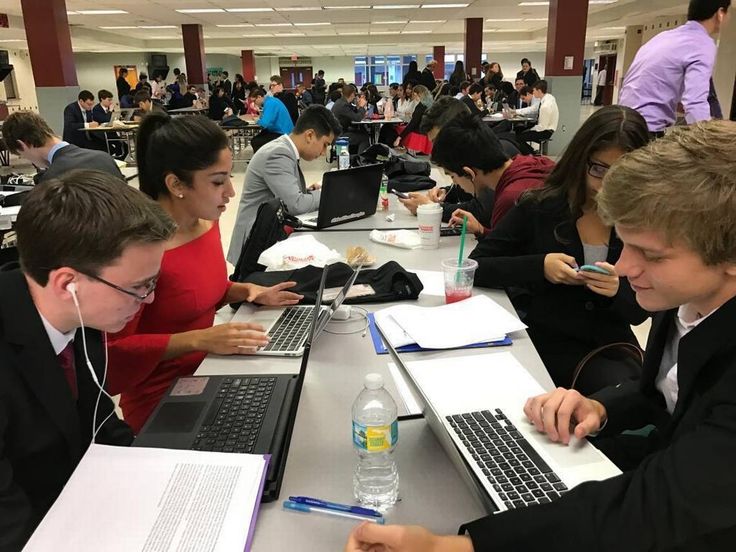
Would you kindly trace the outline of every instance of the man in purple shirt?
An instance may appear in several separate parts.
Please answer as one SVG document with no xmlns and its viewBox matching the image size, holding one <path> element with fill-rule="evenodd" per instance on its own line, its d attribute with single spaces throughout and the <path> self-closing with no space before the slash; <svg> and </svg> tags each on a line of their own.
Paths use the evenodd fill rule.
<svg viewBox="0 0 736 552">
<path fill-rule="evenodd" d="M 688 12 L 688 22 L 680 27 L 659 34 L 641 47 L 625 77 L 619 100 L 620 104 L 636 109 L 644 118 L 653 136 L 661 136 L 666 128 L 674 125 L 678 102 L 684 106 L 686 120 L 688 124 L 712 118 L 708 101 L 709 85 L 715 62 L 717 47 L 711 35 L 717 35 L 727 18 L 731 0 L 690 0 Z"/>
</svg>

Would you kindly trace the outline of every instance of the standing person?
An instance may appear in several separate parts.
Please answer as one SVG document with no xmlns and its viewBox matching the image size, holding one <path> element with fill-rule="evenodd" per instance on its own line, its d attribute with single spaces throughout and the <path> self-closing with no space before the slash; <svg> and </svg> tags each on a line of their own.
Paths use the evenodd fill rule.
<svg viewBox="0 0 736 552">
<path fill-rule="evenodd" d="M 294 124 L 298 118 L 299 114 L 297 98 L 292 92 L 286 91 L 284 89 L 283 79 L 279 75 L 275 75 L 270 78 L 270 84 L 269 91 L 284 104 Z"/>
<path fill-rule="evenodd" d="M 238 115 L 244 114 L 246 110 L 245 104 L 246 94 L 248 93 L 246 89 L 245 83 L 241 75 L 237 74 L 234 81 L 232 91 L 231 100 L 235 113 Z"/>
<path fill-rule="evenodd" d="M 452 87 L 456 87 L 460 88 L 461 83 L 467 80 L 467 75 L 465 71 L 463 61 L 457 60 L 453 72 L 450 77 L 449 83 Z"/>
<path fill-rule="evenodd" d="M 119 331 L 144 303 L 151 303 L 165 243 L 174 232 L 174 223 L 160 207 L 122 180 L 97 171 L 77 170 L 30 190 L 15 224 L 21 269 L 0 271 L 0 549 L 6 552 L 19 552 L 55 501 L 91 443 L 126 446 L 133 442 L 133 432 L 116 416 L 114 403 L 96 384 L 105 381 L 105 332 Z"/>
<path fill-rule="evenodd" d="M 230 97 L 232 93 L 232 83 L 229 79 L 229 75 L 228 71 L 222 71 L 222 79 L 220 84 L 228 97 Z"/>
<path fill-rule="evenodd" d="M 677 28 L 658 34 L 639 49 L 624 79 L 618 103 L 637 109 L 646 120 L 653 137 L 661 137 L 666 129 L 675 124 L 678 102 L 683 105 L 687 124 L 712 118 L 708 101 L 709 83 L 712 76 L 717 50 L 713 37 L 719 33 L 722 25 L 726 22 L 731 0 L 691 0 L 688 9 L 688 22 Z"/>
<path fill-rule="evenodd" d="M 317 104 L 324 105 L 326 101 L 326 83 L 324 77 L 324 71 L 320 69 L 312 80 L 312 90 L 311 90 L 314 102 Z"/>
<path fill-rule="evenodd" d="M 153 77 L 152 81 L 150 82 L 152 99 L 156 101 L 162 102 L 165 95 L 165 85 L 161 82 L 163 81 L 162 77 L 160 73 L 156 72 Z"/>
<path fill-rule="evenodd" d="M 121 108 L 127 108 L 132 107 L 131 87 L 127 80 L 128 70 L 126 67 L 120 67 L 116 81 L 116 85 L 119 101 Z"/>
<path fill-rule="evenodd" d="M 656 313 L 649 335 L 641 380 L 602 390 L 589 398 L 564 387 L 528 400 L 523 410 L 536 429 L 561 446 L 575 445 L 574 438 L 594 437 L 594 444 L 623 470 L 622 475 L 579 485 L 552 502 L 485 516 L 460 527 L 461 536 L 437 536 L 419 527 L 361 525 L 352 534 L 344 551 L 387 550 L 394 552 L 505 552 L 543 549 L 547 552 L 594 550 L 598 552 L 695 551 L 731 551 L 736 537 L 736 502 L 733 491 L 733 467 L 736 462 L 736 430 L 733 413 L 736 409 L 736 343 L 733 338 L 733 321 L 736 316 L 736 183 L 732 160 L 736 158 L 736 130 L 732 122 L 714 121 L 675 129 L 661 140 L 625 156 L 609 172 L 597 202 L 605 221 L 614 224 L 624 246 L 615 270 L 630 281 L 640 307 Z M 657 427 L 646 435 L 634 431 L 648 425 Z"/>
<path fill-rule="evenodd" d="M 532 66 L 531 61 L 527 58 L 522 58 L 521 63 L 522 69 L 518 72 L 516 78 L 519 79 L 523 79 L 527 86 L 532 86 L 541 79 L 540 78 L 536 70 Z"/>
<path fill-rule="evenodd" d="M 594 101 L 594 105 L 599 106 L 603 105 L 603 97 L 605 89 L 607 82 L 607 73 L 605 65 L 601 65 L 601 67 L 597 74 L 596 79 L 596 87 L 597 92 Z"/>
<path fill-rule="evenodd" d="M 63 117 L 64 121 L 63 136 L 64 141 L 82 148 L 93 149 L 101 149 L 100 143 L 92 138 L 84 129 L 95 128 L 99 126 L 98 122 L 94 121 L 92 114 L 92 110 L 94 106 L 94 95 L 89 90 L 83 90 L 79 92 L 77 101 L 71 103 L 65 107 Z"/>
<path fill-rule="evenodd" d="M 427 64 L 423 70 L 420 75 L 419 84 L 424 85 L 431 94 L 437 85 L 433 72 L 437 65 L 437 61 L 432 58 Z"/>
<path fill-rule="evenodd" d="M 408 69 L 406 73 L 402 82 L 402 84 L 406 89 L 407 84 L 413 86 L 420 83 L 422 75 L 418 68 L 417 62 L 413 60 L 409 63 Z"/>
<path fill-rule="evenodd" d="M 232 156 L 225 133 L 213 121 L 199 116 L 172 118 L 160 112 L 144 118 L 137 135 L 137 161 L 141 191 L 152 198 L 177 224 L 176 234 L 166 243 L 160 270 L 157 274 L 157 301 L 144 305 L 126 325 L 110 338 L 109 383 L 112 394 L 121 393 L 120 405 L 126 421 L 136 433 L 140 430 L 174 379 L 193 374 L 207 354 L 247 354 L 269 342 L 261 326 L 247 323 L 230 323 L 213 326 L 215 311 L 225 303 L 246 301 L 269 305 L 296 304 L 302 297 L 284 290 L 295 284 L 288 282 L 270 288 L 228 281 L 218 222 L 229 201 L 235 194 L 231 180 Z"/>
<path fill-rule="evenodd" d="M 285 105 L 281 101 L 274 97 L 265 95 L 265 92 L 261 89 L 257 89 L 250 94 L 253 100 L 254 106 L 260 110 L 260 116 L 255 123 L 263 129 L 250 141 L 255 154 L 260 147 L 284 134 L 288 134 L 293 130 L 294 126 Z"/>
<path fill-rule="evenodd" d="M 320 184 L 307 185 L 299 165 L 300 160 L 312 161 L 324 155 L 335 138 L 341 135 L 341 128 L 335 117 L 325 106 L 313 105 L 304 110 L 292 132 L 271 142 L 259 150 L 253 157 L 248 165 L 236 220 L 233 230 L 227 257 L 231 264 L 236 265 L 244 243 L 249 235 L 260 205 L 275 198 L 282 199 L 290 214 L 297 215 L 317 210 L 320 202 Z"/>
<path fill-rule="evenodd" d="M 489 66 L 488 72 L 486 76 L 486 84 L 493 86 L 494 89 L 499 90 L 503 81 L 504 76 L 499 63 L 497 62 L 491 62 Z"/>
</svg>

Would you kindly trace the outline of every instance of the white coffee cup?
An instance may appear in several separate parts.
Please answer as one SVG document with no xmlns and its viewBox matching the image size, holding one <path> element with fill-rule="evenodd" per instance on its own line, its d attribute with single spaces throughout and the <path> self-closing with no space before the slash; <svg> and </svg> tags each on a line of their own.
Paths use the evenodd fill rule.
<svg viewBox="0 0 736 552">
<path fill-rule="evenodd" d="M 442 208 L 440 204 L 432 202 L 432 203 L 419 205 L 417 209 L 418 229 L 422 249 L 436 249 L 439 247 L 440 233 L 440 229 L 442 221 Z"/>
</svg>

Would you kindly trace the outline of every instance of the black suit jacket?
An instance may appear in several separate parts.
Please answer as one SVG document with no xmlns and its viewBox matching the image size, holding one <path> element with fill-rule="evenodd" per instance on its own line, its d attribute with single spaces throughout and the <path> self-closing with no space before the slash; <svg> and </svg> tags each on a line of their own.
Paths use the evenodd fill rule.
<svg viewBox="0 0 736 552">
<path fill-rule="evenodd" d="M 112 111 L 107 111 L 98 103 L 93 107 L 92 112 L 92 119 L 97 122 L 101 124 L 106 123 L 111 121 L 112 115 Z"/>
<path fill-rule="evenodd" d="M 678 364 L 679 396 L 672 416 L 665 409 L 663 396 L 654 388 L 664 348 L 672 334 L 675 310 L 655 315 L 649 338 L 641 381 L 603 390 L 593 397 L 605 404 L 609 422 L 598 440 L 603 450 L 626 458 L 631 467 L 621 475 L 604 481 L 582 484 L 551 504 L 536 506 L 484 518 L 467 525 L 476 551 L 491 550 L 495 552 L 543 549 L 548 552 L 568 552 L 572 550 L 594 550 L 598 552 L 677 551 L 699 552 L 733 550 L 736 539 L 736 357 L 736 342 L 733 338 L 736 298 L 730 300 L 686 335 L 679 343 Z M 624 435 L 605 437 L 622 430 L 639 428 L 652 423 L 658 428 L 647 437 Z"/>
<path fill-rule="evenodd" d="M 469 257 L 479 262 L 475 277 L 475 285 L 487 287 L 517 287 L 514 306 L 525 314 L 524 320 L 530 328 L 529 332 L 553 379 L 561 383 L 567 382 L 578 361 L 588 352 L 602 345 L 621 341 L 637 343 L 629 325 L 642 323 L 649 315 L 636 302 L 634 294 L 626 278 L 621 278 L 618 293 L 614 298 L 604 297 L 584 287 L 550 283 L 544 277 L 544 258 L 549 253 L 565 253 L 575 258 L 579 267 L 585 264 L 583 246 L 567 202 L 564 198 L 552 198 L 542 202 L 522 201 L 514 207 L 501 219 L 492 232 L 480 241 Z M 622 243 L 613 230 L 610 235 L 607 262 L 615 264 L 622 252 Z M 563 344 L 571 359 L 568 363 L 558 352 Z"/>
<path fill-rule="evenodd" d="M 365 118 L 366 110 L 365 108 L 358 108 L 348 102 L 344 97 L 340 97 L 334 104 L 332 108 L 332 112 L 344 131 L 361 132 L 366 132 L 361 126 L 353 126 L 353 122 L 359 122 Z"/>
<path fill-rule="evenodd" d="M 297 123 L 296 122 L 299 116 L 298 106 L 298 102 L 296 97 L 293 93 L 284 91 L 274 95 L 274 97 L 278 98 L 286 107 L 288 111 L 293 123 Z"/>
<path fill-rule="evenodd" d="M 85 112 L 84 116 L 77 100 L 66 106 L 64 110 L 64 115 L 63 140 L 79 147 L 90 149 L 98 149 L 99 145 L 90 137 L 88 133 L 80 130 L 84 128 L 85 124 L 93 121 L 92 112 Z"/>
<path fill-rule="evenodd" d="M 19 551 L 62 489 L 91 442 L 93 414 L 99 391 L 93 382 L 84 360 L 80 329 L 74 342 L 79 396 L 75 402 L 40 317 L 31 298 L 25 278 L 19 270 L 0 273 L 0 552 Z M 114 415 L 99 429 L 97 443 L 128 445 L 134 440 L 131 429 Z M 99 381 L 103 380 L 104 354 L 101 332 L 87 328 L 86 335 L 89 355 Z M 101 423 L 115 409 L 111 400 L 101 395 L 96 424 Z"/>
<path fill-rule="evenodd" d="M 52 178 L 56 178 L 74 169 L 86 169 L 97 170 L 108 173 L 119 178 L 124 178 L 120 170 L 113 159 L 108 153 L 101 151 L 95 151 L 78 147 L 71 144 L 60 149 L 54 154 L 51 164 L 47 170 L 40 175 L 37 179 L 39 183 Z"/>
<path fill-rule="evenodd" d="M 433 72 L 427 68 L 424 68 L 420 75 L 420 79 L 419 84 L 423 85 L 431 92 L 433 92 L 436 86 L 436 82 Z"/>
<path fill-rule="evenodd" d="M 460 100 L 467 106 L 471 113 L 471 114 L 476 115 L 480 117 L 484 117 L 488 114 L 487 110 L 483 109 L 483 110 L 479 109 L 476 104 L 469 95 L 465 95 Z"/>
</svg>

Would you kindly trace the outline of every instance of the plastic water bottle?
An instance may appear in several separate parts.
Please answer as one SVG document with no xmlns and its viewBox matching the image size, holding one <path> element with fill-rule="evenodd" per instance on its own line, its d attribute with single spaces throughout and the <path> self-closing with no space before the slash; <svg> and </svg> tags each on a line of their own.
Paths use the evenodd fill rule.
<svg viewBox="0 0 736 552">
<path fill-rule="evenodd" d="M 380 198 L 380 204 L 381 210 L 385 211 L 389 211 L 388 183 L 388 179 L 387 174 L 383 173 L 381 181 L 379 196 Z"/>
<path fill-rule="evenodd" d="M 341 170 L 350 168 L 349 142 L 347 138 L 341 138 L 336 141 L 336 145 L 338 157 L 338 169 Z"/>
<path fill-rule="evenodd" d="M 393 454 L 398 438 L 397 406 L 390 394 L 385 390 L 382 375 L 373 373 L 366 375 L 363 390 L 358 396 L 352 407 L 353 427 L 353 445 L 358 457 L 358 461 L 353 480 L 354 495 L 357 501 L 366 506 L 384 511 L 396 503 L 398 493 L 399 477 Z"/>
</svg>

